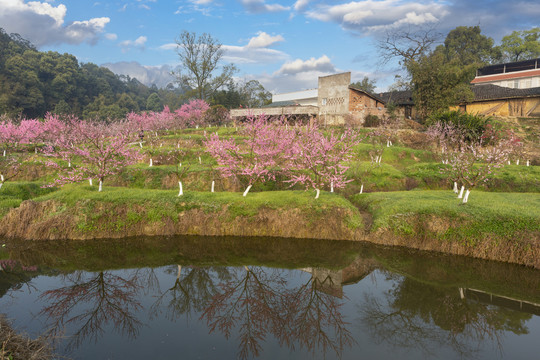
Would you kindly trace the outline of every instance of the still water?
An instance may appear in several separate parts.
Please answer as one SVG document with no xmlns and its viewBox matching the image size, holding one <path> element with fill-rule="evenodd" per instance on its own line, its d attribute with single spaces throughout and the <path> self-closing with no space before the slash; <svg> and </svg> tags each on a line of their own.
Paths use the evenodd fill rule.
<svg viewBox="0 0 540 360">
<path fill-rule="evenodd" d="M 470 359 L 537 359 L 540 352 L 540 272 L 523 267 L 459 257 L 379 247 L 359 243 L 315 240 L 181 237 L 65 242 L 6 242 L 0 253 L 0 311 L 12 320 L 14 328 L 34 336 L 48 332 L 55 340 L 57 354 L 74 359 L 344 359 Z"/>
</svg>

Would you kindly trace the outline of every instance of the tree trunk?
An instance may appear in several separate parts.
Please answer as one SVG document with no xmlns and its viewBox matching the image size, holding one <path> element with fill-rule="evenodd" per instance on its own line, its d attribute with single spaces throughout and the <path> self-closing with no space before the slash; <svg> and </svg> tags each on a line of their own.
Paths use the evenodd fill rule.
<svg viewBox="0 0 540 360">
<path fill-rule="evenodd" d="M 363 189 L 364 185 L 362 183 L 359 194 L 362 194 L 363 193 Z"/>
<path fill-rule="evenodd" d="M 463 193 L 465 188 L 466 187 L 462 186 L 458 196 L 458 199 L 461 199 L 463 197 Z"/>
<path fill-rule="evenodd" d="M 245 197 L 249 191 L 251 189 L 252 185 L 249 185 L 244 192 L 243 195 Z"/>
<path fill-rule="evenodd" d="M 333 193 L 334 191 L 333 181 L 331 181 L 330 188 L 330 192 Z"/>
<path fill-rule="evenodd" d="M 211 184 L 211 191 L 213 194 L 215 186 L 215 181 L 213 180 Z"/>
<path fill-rule="evenodd" d="M 93 182 L 91 178 L 87 179 L 89 180 L 89 185 L 92 186 L 93 186 Z"/>
<path fill-rule="evenodd" d="M 454 182 L 453 192 L 457 194 L 458 193 L 458 189 L 457 182 Z"/>
<path fill-rule="evenodd" d="M 183 189 L 182 182 L 180 181 L 178 182 L 179 186 L 179 192 L 178 196 L 182 196 L 183 194 Z"/>
<path fill-rule="evenodd" d="M 153 165 L 153 160 L 154 159 L 150 158 L 149 165 L 149 167 L 152 167 Z"/>
<path fill-rule="evenodd" d="M 316 194 L 315 199 L 318 199 L 320 194 L 320 190 L 318 189 L 314 189 L 316 190 Z"/>
<path fill-rule="evenodd" d="M 467 203 L 468 202 L 468 198 L 470 193 L 470 190 L 467 190 L 465 193 L 463 200 L 463 203 Z"/>
<path fill-rule="evenodd" d="M 99 186 L 98 191 L 101 192 L 102 190 L 102 183 L 103 183 L 101 179 L 99 182 Z"/>
</svg>

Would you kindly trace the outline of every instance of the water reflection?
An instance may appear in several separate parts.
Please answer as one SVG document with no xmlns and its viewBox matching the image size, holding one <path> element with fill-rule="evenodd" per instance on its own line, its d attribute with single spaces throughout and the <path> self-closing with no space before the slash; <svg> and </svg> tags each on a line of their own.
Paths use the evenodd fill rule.
<svg viewBox="0 0 540 360">
<path fill-rule="evenodd" d="M 539 310 L 540 272 L 519 267 L 452 257 L 439 257 L 372 247 L 355 247 L 348 244 L 337 244 L 336 253 L 326 256 L 332 244 L 321 243 L 319 251 L 311 251 L 309 261 L 302 257 L 306 251 L 300 248 L 301 259 L 296 263 L 290 254 L 296 251 L 295 243 L 273 239 L 269 246 L 280 254 L 289 254 L 287 269 L 272 267 L 278 260 L 269 256 L 262 243 L 239 244 L 227 238 L 228 245 L 215 243 L 220 251 L 207 249 L 204 241 L 189 240 L 185 243 L 166 240 L 158 244 L 160 251 L 151 252 L 150 241 L 81 243 L 79 248 L 45 244 L 36 246 L 9 244 L 11 259 L 2 261 L 4 271 L 0 271 L 0 290 L 10 295 L 38 274 L 56 275 L 56 287 L 43 288 L 38 277 L 34 280 L 35 290 L 41 291 L 39 315 L 44 317 L 53 334 L 67 334 L 67 341 L 61 346 L 73 349 L 89 342 L 97 343 L 117 334 L 129 339 L 143 338 L 143 329 L 183 319 L 192 324 L 202 324 L 211 335 L 221 335 L 237 346 L 236 355 L 242 359 L 263 356 L 270 342 L 310 357 L 351 358 L 366 346 L 365 337 L 384 348 L 408 349 L 434 358 L 440 355 L 441 348 L 449 349 L 454 357 L 471 358 L 494 346 L 499 354 L 504 354 L 504 340 L 509 334 L 528 335 L 528 323 Z M 103 267 L 103 257 L 120 257 L 120 268 L 129 270 L 110 270 Z M 369 282 L 380 278 L 380 288 Z M 90 271 L 62 269 L 61 263 L 68 269 L 86 268 Z M 201 340 L 185 338 L 187 344 Z M 19 264 L 10 268 L 7 264 Z"/>
<path fill-rule="evenodd" d="M 42 309 L 40 314 L 45 315 L 49 321 L 51 334 L 56 338 L 63 334 L 66 326 L 75 329 L 72 335 L 68 335 L 69 340 L 66 348 L 78 347 L 82 342 L 87 340 L 96 342 L 104 335 L 106 326 L 111 323 L 116 332 L 131 339 L 136 338 L 142 323 L 138 318 L 135 313 L 143 308 L 138 300 L 138 293 L 142 287 L 138 282 L 138 278 L 135 272 L 126 278 L 106 271 L 93 274 L 78 271 L 71 274 L 65 275 L 63 281 L 69 285 L 54 289 L 45 291 L 41 295 L 41 299 L 49 304 Z"/>
<path fill-rule="evenodd" d="M 394 286 L 380 297 L 366 295 L 365 300 L 358 308 L 361 322 L 370 329 L 373 342 L 386 343 L 401 349 L 421 349 L 428 356 L 435 356 L 441 347 L 449 347 L 462 358 L 471 357 L 481 349 L 485 343 L 490 343 L 497 347 L 501 355 L 503 351 L 502 342 L 503 335 L 508 331 L 519 335 L 528 333 L 525 322 L 532 318 L 531 314 L 498 307 L 465 298 L 462 290 L 455 288 L 435 287 L 409 278 L 387 273 L 388 278 L 393 278 Z"/>
</svg>

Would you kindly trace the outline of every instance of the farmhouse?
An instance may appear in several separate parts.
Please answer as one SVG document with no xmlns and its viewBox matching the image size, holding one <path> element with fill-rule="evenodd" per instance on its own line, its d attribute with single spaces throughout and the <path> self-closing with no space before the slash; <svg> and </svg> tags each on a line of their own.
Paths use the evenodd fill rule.
<svg viewBox="0 0 540 360">
<path fill-rule="evenodd" d="M 350 86 L 351 80 L 351 73 L 347 72 L 318 78 L 318 88 L 314 89 L 273 95 L 271 104 L 265 107 L 250 109 L 231 109 L 231 117 L 236 118 L 242 118 L 247 116 L 264 114 L 272 116 L 286 115 L 295 118 L 309 118 L 314 117 L 318 118 L 320 124 L 329 125 L 354 124 L 362 124 L 368 114 L 380 116 L 385 115 L 385 101 L 378 96 Z"/>
</svg>

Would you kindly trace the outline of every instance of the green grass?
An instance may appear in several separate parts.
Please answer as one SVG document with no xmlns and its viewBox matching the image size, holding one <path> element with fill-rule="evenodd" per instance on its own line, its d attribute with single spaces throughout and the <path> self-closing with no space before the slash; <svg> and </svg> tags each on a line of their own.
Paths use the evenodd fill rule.
<svg viewBox="0 0 540 360">
<path fill-rule="evenodd" d="M 0 189 L 0 218 L 6 215 L 10 209 L 18 207 L 22 201 L 35 198 L 41 195 L 50 193 L 55 191 L 55 188 L 42 188 L 43 183 L 35 182 L 6 182 Z"/>
<path fill-rule="evenodd" d="M 410 235 L 418 235 L 417 225 L 431 216 L 444 219 L 449 222 L 450 227 L 442 234 L 442 238 L 473 242 L 486 236 L 496 239 L 501 238 L 511 239 L 512 235 L 521 232 L 540 232 L 540 193 L 500 193 L 484 192 L 475 190 L 471 192 L 468 203 L 463 205 L 452 191 L 416 191 L 361 194 L 353 196 L 350 200 L 373 215 L 373 230 L 381 228 L 394 230 L 397 234 Z"/>
<path fill-rule="evenodd" d="M 251 192 L 244 198 L 240 192 L 202 192 L 186 191 L 183 196 L 177 197 L 178 190 L 133 189 L 135 188 L 108 187 L 104 186 L 103 192 L 98 192 L 96 187 L 91 187 L 87 185 L 71 184 L 54 193 L 49 194 L 33 199 L 37 201 L 55 200 L 62 202 L 67 205 L 66 210 L 78 204 L 84 206 L 87 216 L 83 224 L 78 225 L 80 230 L 94 230 L 94 226 L 102 221 L 107 221 L 107 217 L 114 219 L 114 207 L 127 206 L 138 206 L 145 211 L 146 221 L 153 222 L 159 222 L 168 217 L 175 222 L 179 212 L 195 208 L 200 209 L 206 213 L 216 213 L 226 207 L 229 220 L 239 216 L 252 217 L 258 214 L 261 209 L 297 209 L 305 211 L 317 220 L 330 213 L 334 208 L 349 209 L 349 215 L 345 221 L 352 230 L 363 226 L 362 220 L 357 210 L 348 200 L 336 194 L 322 192 L 319 199 L 314 199 L 314 191 L 281 191 Z M 108 210 L 96 213 L 92 207 L 97 203 L 105 203 Z M 108 226 L 120 230 L 129 224 L 116 224 Z M 106 213 L 110 210 L 111 214 Z"/>
</svg>

